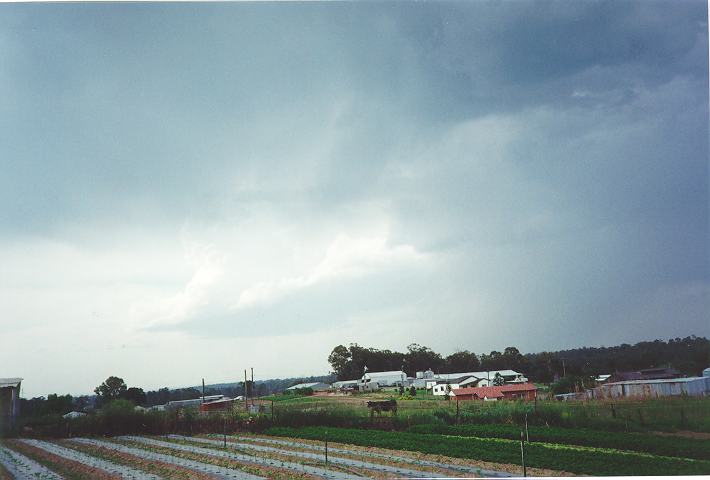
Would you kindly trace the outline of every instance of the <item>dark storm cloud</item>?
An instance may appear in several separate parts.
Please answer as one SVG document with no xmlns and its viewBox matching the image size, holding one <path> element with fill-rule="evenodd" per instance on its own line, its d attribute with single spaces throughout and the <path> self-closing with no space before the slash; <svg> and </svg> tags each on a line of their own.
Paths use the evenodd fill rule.
<svg viewBox="0 0 710 480">
<path fill-rule="evenodd" d="M 151 343 L 166 331 L 203 345 L 204 338 L 261 337 L 274 342 L 296 332 L 310 332 L 329 342 L 381 340 L 424 343 L 445 352 L 455 346 L 481 351 L 513 344 L 525 350 L 709 333 L 706 312 L 710 304 L 708 241 L 708 78 L 707 5 L 702 2 L 585 2 L 278 3 L 1 5 L 0 13 L 0 238 L 9 257 L 0 282 L 15 293 L 2 301 L 16 327 L 62 312 L 66 318 L 82 318 L 87 286 L 93 286 L 98 310 L 127 306 L 113 321 Z M 44 289 L 56 282 L 68 290 L 49 294 Z"/>
</svg>

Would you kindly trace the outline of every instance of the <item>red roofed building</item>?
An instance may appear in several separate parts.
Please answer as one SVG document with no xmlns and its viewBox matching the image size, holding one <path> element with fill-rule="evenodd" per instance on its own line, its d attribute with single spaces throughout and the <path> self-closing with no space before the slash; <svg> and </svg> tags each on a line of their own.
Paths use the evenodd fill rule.
<svg viewBox="0 0 710 480">
<path fill-rule="evenodd" d="M 536 397 L 536 388 L 534 384 L 528 383 L 522 384 L 508 384 L 500 386 L 464 388 L 460 389 L 454 389 L 452 392 L 457 400 L 481 400 L 492 401 L 504 399 L 507 400 L 534 400 Z"/>
</svg>

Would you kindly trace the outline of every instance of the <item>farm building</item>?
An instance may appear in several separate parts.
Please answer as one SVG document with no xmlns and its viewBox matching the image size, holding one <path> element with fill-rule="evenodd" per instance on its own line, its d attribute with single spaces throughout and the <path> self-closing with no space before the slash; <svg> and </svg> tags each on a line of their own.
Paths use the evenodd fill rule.
<svg viewBox="0 0 710 480">
<path fill-rule="evenodd" d="M 606 377 L 599 383 L 612 383 L 642 380 L 649 380 L 672 379 L 681 377 L 681 373 L 675 369 L 669 368 L 649 368 L 636 371 L 616 372 L 609 375 L 599 376 L 601 377 Z"/>
<path fill-rule="evenodd" d="M 465 388 L 453 390 L 452 392 L 457 400 L 479 400 L 486 401 L 509 400 L 535 400 L 537 389 L 534 384 L 526 383 L 523 384 L 513 384 L 498 386 Z"/>
<path fill-rule="evenodd" d="M 483 387 L 481 386 L 491 386 L 497 374 L 502 376 L 504 384 L 525 383 L 529 380 L 522 373 L 507 369 L 507 370 L 484 371 L 451 373 L 435 373 L 430 370 L 416 373 L 416 377 L 413 381 L 413 385 L 417 388 L 425 388 L 428 390 L 438 383 L 449 381 L 450 383 L 455 379 L 474 377 L 478 380 L 473 386 Z"/>
<path fill-rule="evenodd" d="M 223 397 L 223 398 L 203 403 L 200 404 L 199 408 L 200 412 L 226 411 L 230 410 L 234 404 L 234 402 L 238 400 L 227 397 Z"/>
<path fill-rule="evenodd" d="M 292 392 L 299 389 L 306 389 L 308 388 L 314 391 L 325 391 L 330 389 L 331 385 L 321 382 L 313 382 L 309 383 L 303 383 L 291 386 L 286 389 L 286 391 Z"/>
<path fill-rule="evenodd" d="M 679 396 L 683 395 L 692 396 L 706 396 L 710 395 L 710 377 L 690 377 L 688 378 L 680 378 L 645 380 L 636 380 L 608 383 L 594 389 L 587 391 L 587 396 L 591 398 L 652 398 L 666 396 Z"/>
<path fill-rule="evenodd" d="M 358 382 L 358 380 L 347 380 L 343 381 L 338 381 L 333 383 L 332 386 L 333 389 L 342 390 L 353 389 L 357 386 Z"/>
<path fill-rule="evenodd" d="M 458 389 L 477 386 L 481 379 L 474 377 L 465 377 L 454 378 L 443 381 L 439 381 L 431 387 L 432 394 L 442 396 L 446 395 L 447 391 L 452 392 L 454 389 Z M 449 394 L 453 396 L 453 393 Z"/>
<path fill-rule="evenodd" d="M 403 386 L 408 386 L 409 382 L 408 382 L 406 373 L 402 371 L 389 371 L 385 372 L 366 372 L 360 380 L 358 385 L 361 390 L 368 390 L 370 386 L 369 384 L 377 384 L 378 387 Z"/>
<path fill-rule="evenodd" d="M 19 414 L 20 406 L 20 401 L 19 397 L 22 378 L 0 378 L 0 431 L 6 428 L 11 428 L 15 425 L 15 420 Z"/>
</svg>

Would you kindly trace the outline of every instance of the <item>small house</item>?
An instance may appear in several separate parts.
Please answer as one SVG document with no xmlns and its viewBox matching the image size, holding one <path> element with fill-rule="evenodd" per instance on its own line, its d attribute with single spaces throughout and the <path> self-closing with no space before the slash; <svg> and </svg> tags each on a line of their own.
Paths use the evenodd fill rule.
<svg viewBox="0 0 710 480">
<path fill-rule="evenodd" d="M 462 388 L 453 390 L 452 392 L 457 400 L 477 400 L 486 401 L 509 400 L 523 400 L 530 401 L 535 400 L 537 389 L 534 384 L 528 383 L 522 384 L 510 384 L 499 386 Z"/>
</svg>

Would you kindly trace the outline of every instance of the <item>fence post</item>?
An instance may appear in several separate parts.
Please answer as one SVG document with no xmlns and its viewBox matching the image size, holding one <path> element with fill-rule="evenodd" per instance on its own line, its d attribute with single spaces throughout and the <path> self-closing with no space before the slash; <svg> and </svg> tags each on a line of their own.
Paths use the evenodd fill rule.
<svg viewBox="0 0 710 480">
<path fill-rule="evenodd" d="M 613 403 L 609 404 L 611 405 L 611 410 L 613 419 L 614 418 L 616 418 L 616 412 L 614 406 L 614 404 Z"/>
<path fill-rule="evenodd" d="M 227 430 L 226 423 L 227 425 L 226 414 L 223 419 L 223 423 L 224 445 L 225 450 L 226 448 L 226 436 Z"/>
<path fill-rule="evenodd" d="M 327 468 L 328 462 L 328 443 L 327 430 L 325 430 L 325 464 Z"/>
<path fill-rule="evenodd" d="M 527 417 L 528 415 L 526 411 L 525 416 L 525 429 L 526 441 L 529 442 L 529 436 L 528 425 L 528 421 Z"/>
<path fill-rule="evenodd" d="M 456 421 L 457 425 L 460 424 L 460 415 L 459 404 L 459 400 L 457 396 L 456 401 Z"/>
<path fill-rule="evenodd" d="M 680 410 L 681 426 L 681 427 L 685 427 L 686 423 L 686 419 L 684 411 L 684 410 L 681 406 Z"/>
<path fill-rule="evenodd" d="M 520 436 L 521 458 L 523 471 L 523 477 L 527 477 L 526 476 L 525 453 L 524 444 L 524 434 L 521 430 L 520 435 Z"/>
</svg>

